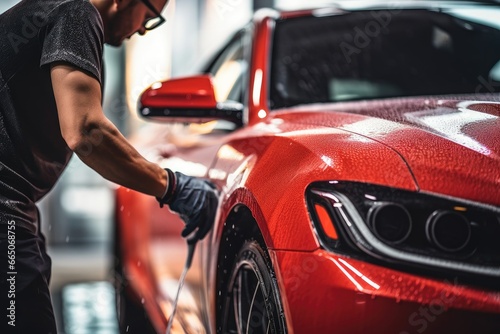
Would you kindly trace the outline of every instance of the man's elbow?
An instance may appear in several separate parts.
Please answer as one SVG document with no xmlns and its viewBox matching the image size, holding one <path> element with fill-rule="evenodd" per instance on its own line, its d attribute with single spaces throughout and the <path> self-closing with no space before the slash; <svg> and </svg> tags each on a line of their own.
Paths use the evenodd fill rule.
<svg viewBox="0 0 500 334">
<path fill-rule="evenodd" d="M 91 126 L 93 127 L 88 127 L 79 131 L 63 132 L 62 134 L 65 141 L 68 147 L 79 156 L 87 156 L 91 154 L 95 150 L 97 146 L 101 144 L 103 139 L 103 134 L 101 129 L 96 126 Z"/>
</svg>

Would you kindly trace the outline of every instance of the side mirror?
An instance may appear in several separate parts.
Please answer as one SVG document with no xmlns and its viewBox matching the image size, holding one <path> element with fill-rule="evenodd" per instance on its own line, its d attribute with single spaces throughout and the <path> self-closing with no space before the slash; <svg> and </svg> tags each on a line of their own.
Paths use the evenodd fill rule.
<svg viewBox="0 0 500 334">
<path fill-rule="evenodd" d="M 146 118 L 164 122 L 187 123 L 202 123 L 215 120 L 224 120 L 232 122 L 239 126 L 242 125 L 243 111 L 243 104 L 234 101 L 216 102 L 215 93 L 211 75 L 198 75 L 189 77 L 174 79 L 156 83 L 144 91 L 141 95 L 138 108 L 140 115 Z"/>
</svg>

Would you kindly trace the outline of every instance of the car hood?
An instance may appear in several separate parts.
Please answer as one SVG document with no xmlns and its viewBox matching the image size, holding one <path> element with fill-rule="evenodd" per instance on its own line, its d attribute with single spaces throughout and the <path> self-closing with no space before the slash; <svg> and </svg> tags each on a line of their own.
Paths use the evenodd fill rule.
<svg viewBox="0 0 500 334">
<path fill-rule="evenodd" d="M 301 106 L 276 112 L 275 117 L 288 118 L 291 122 L 335 128 L 358 134 L 379 142 L 396 151 L 406 162 L 415 178 L 417 184 L 421 191 L 443 194 L 500 206 L 500 97 L 489 97 L 488 102 L 463 99 L 433 99 L 429 98 L 395 99 Z"/>
</svg>

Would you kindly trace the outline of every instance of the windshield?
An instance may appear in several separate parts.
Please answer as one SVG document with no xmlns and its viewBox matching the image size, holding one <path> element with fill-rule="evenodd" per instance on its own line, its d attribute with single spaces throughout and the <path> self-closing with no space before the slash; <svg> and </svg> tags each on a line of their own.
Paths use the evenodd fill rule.
<svg viewBox="0 0 500 334">
<path fill-rule="evenodd" d="M 273 109 L 303 104 L 408 96 L 453 94 L 486 93 L 500 92 L 500 8 L 491 6 L 477 6 L 431 10 L 418 9 L 410 10 L 359 11 L 340 15 L 301 17 L 278 21 L 275 28 L 272 57 L 270 85 L 270 102 Z"/>
</svg>

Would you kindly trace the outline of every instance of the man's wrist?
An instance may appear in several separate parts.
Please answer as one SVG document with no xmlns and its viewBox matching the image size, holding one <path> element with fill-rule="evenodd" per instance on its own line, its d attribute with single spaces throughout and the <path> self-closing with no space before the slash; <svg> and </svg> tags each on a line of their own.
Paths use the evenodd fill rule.
<svg viewBox="0 0 500 334">
<path fill-rule="evenodd" d="M 167 175 L 167 186 L 164 193 L 162 197 L 156 197 L 156 198 L 162 208 L 164 204 L 169 204 L 173 197 L 175 191 L 176 185 L 176 178 L 174 172 L 173 172 L 168 168 L 163 169 L 166 171 Z"/>
</svg>

